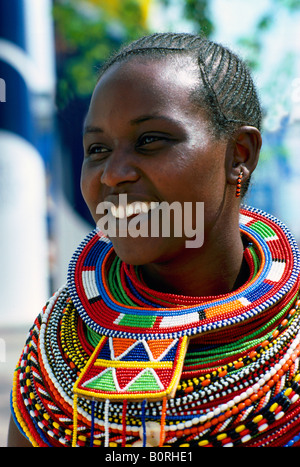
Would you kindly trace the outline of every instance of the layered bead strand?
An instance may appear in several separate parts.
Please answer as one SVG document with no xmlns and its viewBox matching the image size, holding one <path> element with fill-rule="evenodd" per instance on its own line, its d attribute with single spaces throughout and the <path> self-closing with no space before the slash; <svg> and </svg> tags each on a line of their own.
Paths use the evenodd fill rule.
<svg viewBox="0 0 300 467">
<path fill-rule="evenodd" d="M 139 269 L 124 265 L 113 253 L 107 242 L 97 243 L 92 234 L 80 249 L 82 253 L 90 244 L 90 253 L 71 264 L 71 276 L 75 270 L 76 285 L 80 300 L 75 293 L 75 285 L 70 281 L 51 298 L 31 329 L 15 373 L 12 395 L 12 407 L 18 427 L 34 446 L 111 446 L 131 446 L 146 436 L 147 423 L 154 422 L 162 425 L 160 443 L 165 446 L 196 447 L 247 446 L 300 446 L 300 315 L 299 284 L 299 253 L 288 232 L 254 209 L 243 213 L 246 218 L 243 234 L 248 237 L 245 257 L 249 270 L 249 278 L 241 289 L 221 297 L 186 297 L 169 294 L 156 293 L 145 285 Z M 104 320 L 108 327 L 107 335 L 131 338 L 135 333 L 159 339 L 163 336 L 170 338 L 185 333 L 191 337 L 180 380 L 174 397 L 168 400 L 135 402 L 128 399 L 126 403 L 74 397 L 73 386 L 85 367 L 102 336 L 101 331 Z M 196 313 L 199 323 L 189 327 L 183 319 L 182 326 L 170 324 L 168 331 L 158 332 L 162 322 L 179 319 L 185 312 L 188 319 Z M 144 329 L 127 324 L 118 332 L 115 322 L 133 323 L 134 312 L 143 320 Z M 90 282 L 81 283 L 79 272 Z M 144 327 L 152 318 L 153 329 Z M 100 264 L 99 271 L 92 265 Z M 99 309 L 104 316 L 98 317 Z M 85 309 L 80 308 L 84 301 Z M 85 291 L 89 299 L 84 298 Z"/>
</svg>

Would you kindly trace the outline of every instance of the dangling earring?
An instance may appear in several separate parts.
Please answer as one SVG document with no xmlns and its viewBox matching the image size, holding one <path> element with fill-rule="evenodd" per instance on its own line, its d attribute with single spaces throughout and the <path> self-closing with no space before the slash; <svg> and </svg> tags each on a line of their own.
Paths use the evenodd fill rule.
<svg viewBox="0 0 300 467">
<path fill-rule="evenodd" d="M 241 169 L 239 176 L 237 180 L 236 197 L 239 198 L 241 194 L 241 181 L 243 176 L 243 172 Z"/>
</svg>

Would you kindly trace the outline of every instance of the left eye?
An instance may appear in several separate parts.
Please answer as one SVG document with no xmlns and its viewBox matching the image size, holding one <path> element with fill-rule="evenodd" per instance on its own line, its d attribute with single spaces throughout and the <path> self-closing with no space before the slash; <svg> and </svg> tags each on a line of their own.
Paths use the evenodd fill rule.
<svg viewBox="0 0 300 467">
<path fill-rule="evenodd" d="M 155 142 L 161 140 L 162 138 L 157 136 L 153 136 L 147 135 L 149 136 L 145 136 L 141 138 L 139 142 L 141 144 L 139 145 L 149 144 L 153 142 Z"/>
<path fill-rule="evenodd" d="M 139 147 L 150 145 L 151 145 L 154 143 L 162 144 L 168 141 L 168 137 L 164 135 L 144 135 L 139 139 L 138 144 Z"/>
<path fill-rule="evenodd" d="M 88 153 L 89 154 L 98 154 L 108 152 L 108 149 L 106 147 L 93 145 L 93 146 L 89 148 Z"/>
</svg>

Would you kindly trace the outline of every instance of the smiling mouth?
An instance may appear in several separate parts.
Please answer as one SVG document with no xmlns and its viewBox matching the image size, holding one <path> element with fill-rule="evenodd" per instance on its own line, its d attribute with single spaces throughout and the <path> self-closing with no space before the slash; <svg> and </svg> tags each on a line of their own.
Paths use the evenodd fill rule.
<svg viewBox="0 0 300 467">
<path fill-rule="evenodd" d="M 116 218 L 117 219 L 124 219 L 132 217 L 137 215 L 141 213 L 147 214 L 150 211 L 154 209 L 159 206 L 159 202 L 143 202 L 137 201 L 129 204 L 116 206 L 112 204 L 110 208 L 112 216 Z"/>
</svg>

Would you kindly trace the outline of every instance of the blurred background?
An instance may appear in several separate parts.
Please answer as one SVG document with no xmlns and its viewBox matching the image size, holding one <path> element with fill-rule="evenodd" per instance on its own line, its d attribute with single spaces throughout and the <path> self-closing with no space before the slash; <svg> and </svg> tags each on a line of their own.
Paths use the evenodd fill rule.
<svg viewBox="0 0 300 467">
<path fill-rule="evenodd" d="M 49 296 L 66 281 L 68 263 L 76 247 L 93 226 L 91 218 L 82 198 L 79 184 L 82 156 L 82 126 L 99 67 L 108 56 L 123 43 L 148 33 L 165 31 L 188 32 L 200 32 L 232 49 L 245 59 L 251 68 L 262 99 L 264 111 L 263 147 L 260 162 L 254 176 L 245 202 L 273 214 L 287 224 L 300 245 L 300 158 L 300 0 L 261 0 L 257 2 L 241 0 L 0 0 L 0 446 L 5 445 L 9 410 L 9 394 L 13 372 L 25 338 L 26 331 Z"/>
</svg>

